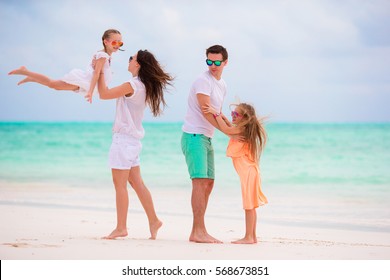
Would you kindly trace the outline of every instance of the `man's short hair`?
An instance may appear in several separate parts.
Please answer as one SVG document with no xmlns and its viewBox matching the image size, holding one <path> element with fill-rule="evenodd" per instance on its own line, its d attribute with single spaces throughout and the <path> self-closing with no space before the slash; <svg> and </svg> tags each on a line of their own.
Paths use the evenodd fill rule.
<svg viewBox="0 0 390 280">
<path fill-rule="evenodd" d="M 206 49 L 206 55 L 207 57 L 209 53 L 216 54 L 222 54 L 223 59 L 224 61 L 228 59 L 228 54 L 227 49 L 220 45 L 214 45 Z"/>
</svg>

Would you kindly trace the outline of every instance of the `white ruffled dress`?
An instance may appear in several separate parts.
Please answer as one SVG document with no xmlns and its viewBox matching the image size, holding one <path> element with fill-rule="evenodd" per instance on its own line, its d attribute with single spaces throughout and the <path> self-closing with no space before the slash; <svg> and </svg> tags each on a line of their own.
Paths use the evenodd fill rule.
<svg viewBox="0 0 390 280">
<path fill-rule="evenodd" d="M 92 64 L 89 64 L 86 70 L 76 69 L 71 70 L 70 72 L 60 79 L 69 84 L 75 85 L 79 86 L 79 90 L 75 91 L 83 94 L 87 93 L 89 89 L 94 70 L 92 67 Z M 93 58 L 98 59 L 102 57 L 106 58 L 106 61 L 103 67 L 104 77 L 107 86 L 109 84 L 112 78 L 112 73 L 110 67 L 110 62 L 111 58 L 105 51 L 99 51 L 94 54 Z M 97 85 L 93 91 L 93 95 L 97 93 Z"/>
</svg>

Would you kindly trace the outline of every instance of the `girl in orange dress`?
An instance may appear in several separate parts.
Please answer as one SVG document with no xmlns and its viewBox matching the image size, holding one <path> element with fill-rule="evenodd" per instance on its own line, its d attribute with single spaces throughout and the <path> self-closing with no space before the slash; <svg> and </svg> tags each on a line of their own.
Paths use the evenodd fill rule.
<svg viewBox="0 0 390 280">
<path fill-rule="evenodd" d="M 250 104 L 239 103 L 232 112 L 232 123 L 229 122 L 225 116 L 208 106 L 203 107 L 205 113 L 211 113 L 216 120 L 221 131 L 231 137 L 227 149 L 227 156 L 232 158 L 233 164 L 240 178 L 242 194 L 243 207 L 245 211 L 246 227 L 246 233 L 243 239 L 231 242 L 237 244 L 250 244 L 257 243 L 256 229 L 257 217 L 256 209 L 260 206 L 265 205 L 268 201 L 261 189 L 261 182 L 259 166 L 259 159 L 266 142 L 266 133 L 261 121 L 256 115 L 255 109 Z"/>
</svg>

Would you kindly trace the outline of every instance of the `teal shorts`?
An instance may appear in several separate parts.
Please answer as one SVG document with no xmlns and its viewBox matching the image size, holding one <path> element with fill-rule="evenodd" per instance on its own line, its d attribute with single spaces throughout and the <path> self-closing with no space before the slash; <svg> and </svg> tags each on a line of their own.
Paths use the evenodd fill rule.
<svg viewBox="0 0 390 280">
<path fill-rule="evenodd" d="M 202 134 L 190 134 L 184 132 L 182 136 L 181 143 L 182 151 L 185 157 L 188 169 L 189 174 L 191 179 L 201 178 L 215 179 L 214 160 L 214 150 L 212 145 L 211 138 L 207 137 Z"/>
</svg>

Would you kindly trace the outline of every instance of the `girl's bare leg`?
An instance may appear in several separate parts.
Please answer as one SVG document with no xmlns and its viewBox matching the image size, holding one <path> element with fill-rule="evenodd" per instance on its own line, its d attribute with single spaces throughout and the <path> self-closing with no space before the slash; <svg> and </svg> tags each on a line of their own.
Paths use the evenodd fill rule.
<svg viewBox="0 0 390 280">
<path fill-rule="evenodd" d="M 246 229 L 246 233 L 244 238 L 231 242 L 234 244 L 252 244 L 257 243 L 256 231 L 257 215 L 255 207 L 254 209 L 246 210 L 245 211 Z"/>
<path fill-rule="evenodd" d="M 129 202 L 127 187 L 127 179 L 129 175 L 129 170 L 124 170 L 112 169 L 112 175 L 116 193 L 116 200 L 117 220 L 117 224 L 116 228 L 112 231 L 110 235 L 102 238 L 107 239 L 114 239 L 118 237 L 124 237 L 128 235 L 127 228 L 127 217 Z"/>
<path fill-rule="evenodd" d="M 253 237 L 254 243 L 257 243 L 257 235 L 256 231 L 257 225 L 257 214 L 256 209 L 254 209 L 254 213 L 253 228 Z"/>
<path fill-rule="evenodd" d="M 151 194 L 148 189 L 145 185 L 142 179 L 140 170 L 140 166 L 136 166 L 131 168 L 128 178 L 129 182 L 135 191 L 144 209 L 148 219 L 149 223 L 149 227 L 151 236 L 150 239 L 156 239 L 159 228 L 162 226 L 162 222 L 158 218 L 155 211 L 153 202 Z"/>
<path fill-rule="evenodd" d="M 23 75 L 27 77 L 21 81 L 17 84 L 20 85 L 29 82 L 35 82 L 56 90 L 69 90 L 74 91 L 79 89 L 79 87 L 75 85 L 72 85 L 60 80 L 53 80 L 46 76 L 39 73 L 29 71 L 25 66 L 21 66 L 20 68 L 13 70 L 8 73 L 10 75 Z"/>
</svg>

